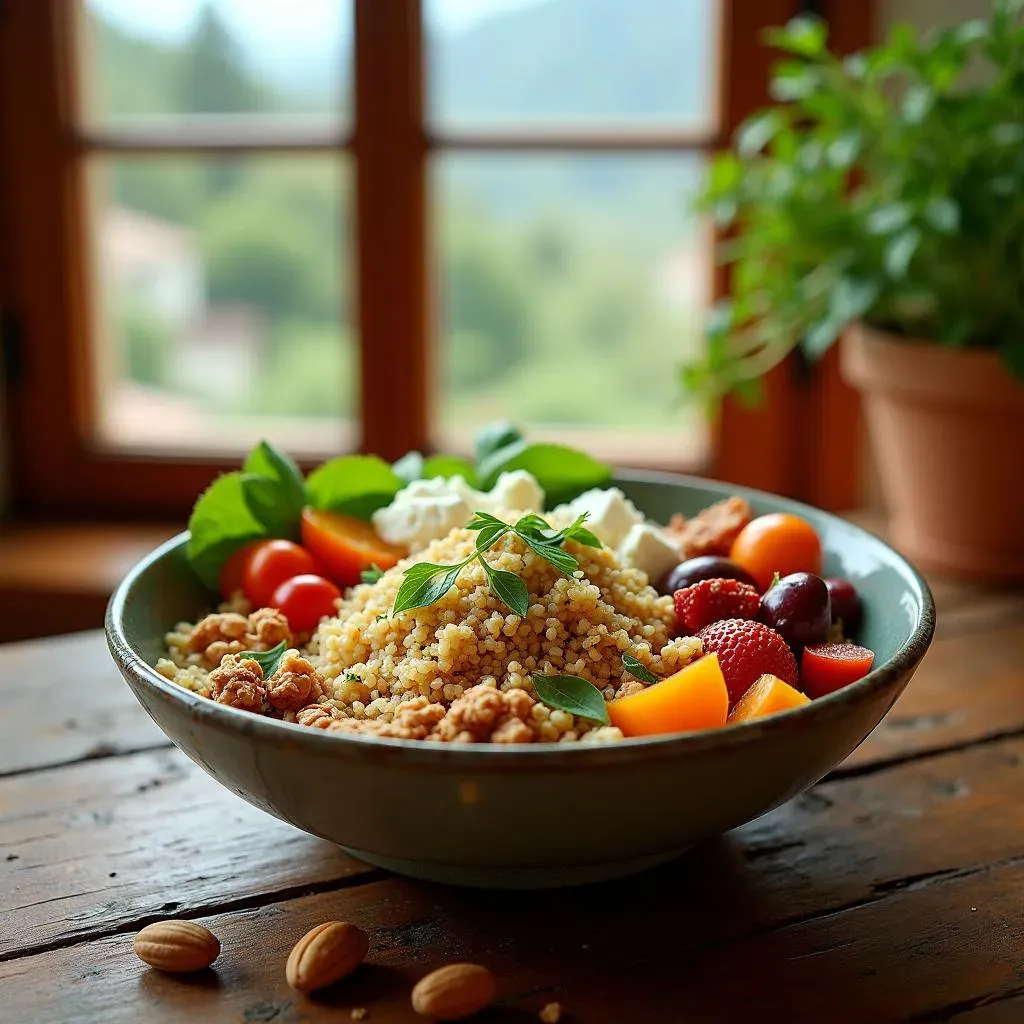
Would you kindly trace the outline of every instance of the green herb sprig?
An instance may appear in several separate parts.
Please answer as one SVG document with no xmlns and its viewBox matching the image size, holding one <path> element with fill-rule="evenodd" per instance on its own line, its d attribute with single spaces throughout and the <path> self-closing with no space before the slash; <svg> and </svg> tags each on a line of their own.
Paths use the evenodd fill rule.
<svg viewBox="0 0 1024 1024">
<path fill-rule="evenodd" d="M 633 655 L 627 652 L 622 655 L 621 659 L 623 668 L 637 679 L 643 682 L 651 684 L 659 681 L 657 677 Z"/>
<path fill-rule="evenodd" d="M 269 678 L 277 671 L 287 647 L 286 642 L 282 641 L 267 651 L 242 651 L 238 656 L 240 660 L 251 660 L 259 663 L 264 678 Z"/>
<path fill-rule="evenodd" d="M 610 724 L 605 698 L 599 689 L 587 679 L 569 675 L 545 675 L 537 672 L 533 677 L 535 691 L 541 702 L 550 707 L 606 725 Z"/>
<path fill-rule="evenodd" d="M 582 514 L 569 526 L 556 531 L 538 514 L 530 513 L 511 525 L 488 513 L 478 511 L 465 527 L 478 533 L 474 550 L 461 562 L 452 565 L 418 562 L 404 571 L 405 578 L 396 596 L 392 614 L 429 606 L 439 600 L 454 584 L 462 569 L 473 561 L 478 561 L 483 568 L 491 589 L 505 605 L 518 615 L 525 616 L 529 608 L 529 593 L 523 581 L 512 572 L 492 568 L 483 555 L 508 533 L 513 533 L 540 557 L 566 575 L 570 575 L 578 569 L 579 561 L 561 546 L 570 539 L 589 547 L 601 548 L 602 544 L 594 534 L 583 525 L 588 513 Z"/>
<path fill-rule="evenodd" d="M 384 575 L 384 571 L 376 563 L 372 563 L 370 568 L 362 571 L 360 575 L 362 584 L 373 584 L 380 580 Z"/>
</svg>

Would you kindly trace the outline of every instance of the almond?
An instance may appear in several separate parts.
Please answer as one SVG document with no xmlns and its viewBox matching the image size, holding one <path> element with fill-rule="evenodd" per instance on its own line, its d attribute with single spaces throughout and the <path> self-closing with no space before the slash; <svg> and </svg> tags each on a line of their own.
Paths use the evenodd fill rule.
<svg viewBox="0 0 1024 1024">
<path fill-rule="evenodd" d="M 191 921 L 177 920 L 168 920 L 151 924 L 143 928 L 134 938 L 134 950 L 141 960 L 154 967 L 167 972 L 180 973 L 196 971 L 209 967 L 216 959 L 220 952 L 220 942 L 208 929 Z"/>
<path fill-rule="evenodd" d="M 350 973 L 363 962 L 369 947 L 369 940 L 366 933 L 351 923 L 333 921 L 320 924 L 305 934 L 296 944 L 289 955 L 286 967 L 286 978 L 289 985 L 298 991 L 311 992 L 332 984 Z"/>
<path fill-rule="evenodd" d="M 443 1021 L 461 1020 L 480 1011 L 493 1000 L 496 990 L 494 975 L 484 966 L 466 963 L 456 963 L 437 969 L 420 980 L 414 988 L 412 994 L 412 1006 L 416 1013 Z"/>
</svg>

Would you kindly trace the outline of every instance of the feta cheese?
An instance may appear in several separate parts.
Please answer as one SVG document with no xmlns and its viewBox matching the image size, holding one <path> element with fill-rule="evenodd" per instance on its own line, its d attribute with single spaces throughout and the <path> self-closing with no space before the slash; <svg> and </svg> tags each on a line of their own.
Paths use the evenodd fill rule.
<svg viewBox="0 0 1024 1024">
<path fill-rule="evenodd" d="M 679 549 L 665 536 L 663 531 L 648 523 L 640 523 L 632 526 L 619 546 L 618 555 L 622 563 L 642 570 L 653 584 L 680 561 Z"/>
<path fill-rule="evenodd" d="M 585 525 L 606 545 L 615 549 L 621 544 L 632 527 L 643 522 L 645 518 L 619 488 L 601 489 L 596 488 L 585 492 L 569 503 L 568 509 L 575 517 L 584 512 L 590 513 Z"/>
<path fill-rule="evenodd" d="M 491 506 L 488 510 L 495 514 L 502 512 L 541 512 L 543 508 L 544 493 L 536 479 L 527 470 L 515 470 L 510 472 L 502 473 L 489 495 Z"/>
<path fill-rule="evenodd" d="M 477 510 L 499 516 L 508 512 L 539 511 L 543 506 L 543 492 L 534 477 L 523 469 L 501 475 L 492 492 L 482 492 L 472 488 L 462 476 L 414 481 L 398 492 L 390 504 L 374 513 L 373 524 L 378 534 L 388 543 L 405 547 L 411 551 L 419 550 L 431 541 L 447 535 L 451 530 L 464 527 Z"/>
</svg>

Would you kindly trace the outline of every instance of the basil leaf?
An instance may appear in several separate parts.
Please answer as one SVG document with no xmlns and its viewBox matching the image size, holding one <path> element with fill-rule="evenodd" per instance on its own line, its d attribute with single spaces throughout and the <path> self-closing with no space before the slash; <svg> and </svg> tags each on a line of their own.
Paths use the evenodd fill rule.
<svg viewBox="0 0 1024 1024">
<path fill-rule="evenodd" d="M 538 673 L 533 676 L 535 690 L 540 701 L 548 706 L 607 725 L 609 721 L 606 702 L 600 690 L 589 681 L 575 676 L 563 675 L 548 676 Z"/>
<path fill-rule="evenodd" d="M 512 443 L 520 441 L 522 436 L 518 429 L 510 421 L 496 421 L 485 425 L 477 431 L 474 441 L 474 452 L 478 470 L 481 462 L 487 458 L 494 452 Z"/>
<path fill-rule="evenodd" d="M 551 541 L 556 535 L 552 528 L 542 517 L 535 513 L 529 513 L 517 521 L 515 528 L 517 533 L 533 535 L 542 540 Z"/>
<path fill-rule="evenodd" d="M 273 675 L 277 670 L 287 648 L 286 642 L 282 640 L 274 647 L 266 651 L 244 651 L 239 654 L 238 658 L 256 661 L 260 665 L 265 679 Z"/>
<path fill-rule="evenodd" d="M 480 485 L 486 489 L 491 488 L 502 473 L 521 468 L 531 473 L 545 493 L 546 501 L 553 505 L 572 498 L 584 491 L 607 483 L 612 477 L 612 469 L 584 452 L 558 444 L 529 444 L 521 440 L 491 452 L 478 466 Z"/>
<path fill-rule="evenodd" d="M 495 525 L 504 526 L 508 525 L 504 521 L 489 513 L 481 511 L 475 511 L 473 518 L 466 524 L 466 529 L 473 530 L 480 530 L 487 526 Z"/>
<path fill-rule="evenodd" d="M 621 659 L 623 668 L 637 679 L 647 683 L 655 683 L 659 681 L 657 677 L 631 654 L 627 652 L 622 655 Z"/>
<path fill-rule="evenodd" d="M 349 455 L 330 460 L 312 473 L 306 483 L 310 503 L 316 508 L 342 512 L 368 521 L 374 511 L 390 503 L 404 483 L 390 464 L 375 456 Z"/>
<path fill-rule="evenodd" d="M 600 549 L 604 546 L 598 537 L 588 529 L 581 526 L 571 528 L 565 535 L 567 539 L 571 539 L 585 546 Z"/>
<path fill-rule="evenodd" d="M 361 571 L 361 582 L 365 584 L 373 584 L 383 577 L 384 572 L 376 563 L 372 563 L 370 568 Z"/>
<path fill-rule="evenodd" d="M 525 617 L 529 610 L 529 592 L 523 580 L 513 573 L 503 570 L 496 570 L 491 567 L 481 558 L 491 589 L 506 606 L 521 617 Z"/>
<path fill-rule="evenodd" d="M 425 461 L 421 453 L 417 451 L 411 451 L 392 464 L 393 470 L 403 484 L 407 485 L 417 480 L 423 479 L 425 475 L 424 471 Z"/>
<path fill-rule="evenodd" d="M 244 473 L 242 477 L 242 484 L 245 500 L 253 516 L 261 522 L 266 529 L 268 536 L 293 540 L 298 539 L 301 505 L 297 507 L 290 502 L 286 491 L 278 481 L 272 478 Z"/>
<path fill-rule="evenodd" d="M 396 596 L 392 614 L 396 614 L 408 610 L 426 607 L 437 601 L 451 588 L 464 565 L 458 564 L 448 567 L 436 567 L 442 571 L 427 576 L 406 576 Z"/>
<path fill-rule="evenodd" d="M 246 499 L 243 473 L 233 472 L 218 477 L 197 500 L 190 517 L 188 526 L 190 534 L 186 550 L 188 560 L 201 581 L 212 590 L 218 589 L 220 571 L 225 561 L 237 550 L 250 541 L 268 536 L 266 527 L 251 511 Z"/>
<path fill-rule="evenodd" d="M 579 567 L 578 559 L 554 544 L 541 541 L 530 535 L 520 535 L 521 539 L 539 556 L 566 575 L 572 575 Z"/>
<path fill-rule="evenodd" d="M 403 574 L 407 579 L 411 578 L 419 580 L 433 576 L 446 571 L 452 567 L 447 565 L 425 562 L 420 562 L 414 564 L 403 570 Z M 467 564 L 464 561 L 461 565 Z"/>
<path fill-rule="evenodd" d="M 258 510 L 250 504 L 252 511 L 265 522 L 272 535 L 297 537 L 302 509 L 307 502 L 306 487 L 301 471 L 292 458 L 263 439 L 248 455 L 243 466 L 243 473 L 271 479 L 279 485 L 279 494 L 273 505 L 280 521 L 287 523 L 287 533 L 278 533 L 270 522 L 262 519 Z"/>
<path fill-rule="evenodd" d="M 476 546 L 477 550 L 481 552 L 488 550 L 496 541 L 506 533 L 511 531 L 513 528 L 503 523 L 494 523 L 483 527 L 480 531 L 477 539 Z"/>
<path fill-rule="evenodd" d="M 462 476 L 469 486 L 475 487 L 477 482 L 475 467 L 467 460 L 459 456 L 439 454 L 425 459 L 422 470 L 422 477 L 426 479 L 440 477 L 448 479 L 457 475 Z"/>
</svg>

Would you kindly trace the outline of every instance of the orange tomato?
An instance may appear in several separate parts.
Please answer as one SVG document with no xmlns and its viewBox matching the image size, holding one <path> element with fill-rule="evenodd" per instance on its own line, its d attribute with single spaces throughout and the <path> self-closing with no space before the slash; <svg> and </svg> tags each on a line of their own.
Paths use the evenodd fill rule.
<svg viewBox="0 0 1024 1024">
<path fill-rule="evenodd" d="M 628 737 L 703 730 L 725 726 L 729 704 L 728 690 L 716 654 L 712 653 L 693 662 L 672 675 L 640 692 L 610 702 L 607 707 L 610 721 Z"/>
<path fill-rule="evenodd" d="M 314 557 L 325 574 L 342 588 L 360 583 L 361 572 L 375 564 L 383 570 L 391 568 L 405 555 L 404 551 L 383 541 L 370 523 L 344 514 L 305 507 L 302 513 L 301 534 L 303 545 Z"/>
<path fill-rule="evenodd" d="M 728 723 L 733 724 L 773 714 L 809 703 L 810 699 L 806 695 L 770 673 L 760 676 L 739 700 L 728 717 Z"/>
<path fill-rule="evenodd" d="M 768 589 L 776 572 L 782 577 L 799 571 L 820 575 L 822 570 L 822 551 L 820 539 L 811 524 L 799 516 L 786 513 L 771 513 L 754 518 L 737 536 L 730 551 L 730 559 L 748 572 L 755 580 L 762 592 Z"/>
</svg>

